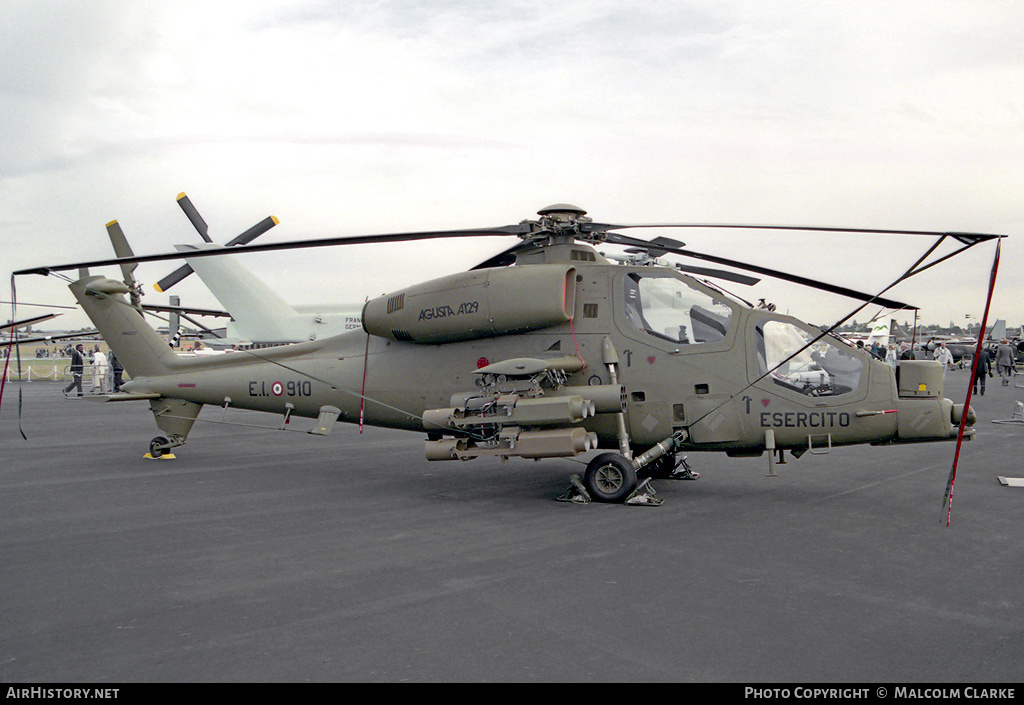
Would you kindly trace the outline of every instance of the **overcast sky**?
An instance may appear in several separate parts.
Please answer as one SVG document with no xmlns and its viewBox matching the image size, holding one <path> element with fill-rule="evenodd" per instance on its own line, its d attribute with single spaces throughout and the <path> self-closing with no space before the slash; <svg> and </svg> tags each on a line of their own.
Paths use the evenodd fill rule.
<svg viewBox="0 0 1024 705">
<path fill-rule="evenodd" d="M 7 0 L 0 5 L 0 272 L 110 256 L 105 223 L 118 219 L 138 254 L 169 251 L 173 244 L 199 240 L 174 200 L 186 191 L 221 243 L 272 213 L 282 222 L 260 241 L 511 224 L 556 201 L 577 204 L 599 222 L 759 223 L 1006 233 L 991 317 L 1024 324 L 1024 2 L 911 0 L 812 2 L 469 0 L 275 0 L 150 2 L 145 0 Z M 496 239 L 368 246 L 246 256 L 245 263 L 292 303 L 351 302 L 471 266 L 513 243 Z M 664 233 L 696 249 L 875 292 L 890 284 L 930 243 L 910 236 L 755 235 L 689 230 Z M 995 247 L 983 244 L 887 293 L 920 307 L 924 323 L 980 320 Z M 736 292 L 749 299 L 765 298 L 804 320 L 827 324 L 853 310 L 857 302 L 767 280 Z M 18 277 L 19 302 L 74 303 L 60 279 Z M 197 277 L 170 290 L 189 305 L 216 306 Z M 138 268 L 150 303 L 167 303 L 151 286 L 173 267 L 151 263 Z M 84 317 L 67 316 L 54 326 L 85 325 Z"/>
</svg>

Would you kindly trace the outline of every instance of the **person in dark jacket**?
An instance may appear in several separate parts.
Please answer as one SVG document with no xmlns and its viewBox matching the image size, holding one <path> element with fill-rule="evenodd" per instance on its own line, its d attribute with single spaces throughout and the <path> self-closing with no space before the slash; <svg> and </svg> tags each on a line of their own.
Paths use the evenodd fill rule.
<svg viewBox="0 0 1024 705">
<path fill-rule="evenodd" d="M 78 344 L 71 352 L 71 361 L 70 370 L 72 374 L 72 382 L 63 391 L 66 396 L 72 389 L 77 387 L 77 396 L 83 396 L 82 384 L 83 370 L 83 344 Z"/>
<path fill-rule="evenodd" d="M 988 351 L 983 348 L 979 354 L 975 373 L 974 384 L 974 393 L 984 396 L 986 385 L 986 377 L 993 376 L 991 361 Z"/>
<path fill-rule="evenodd" d="M 118 393 L 123 382 L 123 367 L 112 350 L 110 352 L 108 360 L 113 376 L 113 391 Z"/>
</svg>

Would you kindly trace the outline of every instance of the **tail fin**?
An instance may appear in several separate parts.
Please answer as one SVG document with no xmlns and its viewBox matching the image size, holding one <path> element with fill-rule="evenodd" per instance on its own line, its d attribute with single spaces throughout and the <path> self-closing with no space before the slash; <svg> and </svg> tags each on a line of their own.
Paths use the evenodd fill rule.
<svg viewBox="0 0 1024 705">
<path fill-rule="evenodd" d="M 993 340 L 1001 340 L 1007 338 L 1006 327 L 1006 323 L 1005 319 L 998 319 L 993 325 L 989 332 L 988 339 Z"/>
<path fill-rule="evenodd" d="M 235 327 L 241 334 L 254 340 L 281 341 L 295 339 L 295 333 L 291 328 L 293 322 L 301 317 L 297 310 L 249 270 L 230 257 L 186 258 L 186 261 L 235 321 Z M 191 250 L 222 248 L 218 245 L 204 245 L 186 246 L 178 245 L 177 250 L 184 252 Z"/>
<path fill-rule="evenodd" d="M 892 326 L 890 330 L 890 335 L 894 342 L 909 342 L 912 337 L 912 333 L 905 329 L 893 319 L 892 322 Z"/>
<path fill-rule="evenodd" d="M 169 346 L 144 320 L 141 313 L 127 302 L 123 295 L 130 290 L 125 284 L 100 276 L 88 276 L 72 283 L 69 287 L 103 338 L 132 377 L 150 376 L 168 373 L 178 361 L 177 356 Z"/>
<path fill-rule="evenodd" d="M 892 321 L 878 321 L 873 324 L 867 342 L 870 343 L 878 343 L 884 347 L 889 344 L 891 336 L 891 329 Z"/>
</svg>

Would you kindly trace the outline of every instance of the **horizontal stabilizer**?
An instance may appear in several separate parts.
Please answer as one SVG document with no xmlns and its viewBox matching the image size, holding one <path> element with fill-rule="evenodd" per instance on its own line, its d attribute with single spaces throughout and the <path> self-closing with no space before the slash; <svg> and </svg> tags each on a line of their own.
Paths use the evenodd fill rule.
<svg viewBox="0 0 1024 705">
<path fill-rule="evenodd" d="M 160 398 L 161 395 L 157 393 L 132 393 L 120 392 L 115 394 L 92 396 L 86 397 L 87 401 L 114 402 L 150 400 Z"/>
</svg>

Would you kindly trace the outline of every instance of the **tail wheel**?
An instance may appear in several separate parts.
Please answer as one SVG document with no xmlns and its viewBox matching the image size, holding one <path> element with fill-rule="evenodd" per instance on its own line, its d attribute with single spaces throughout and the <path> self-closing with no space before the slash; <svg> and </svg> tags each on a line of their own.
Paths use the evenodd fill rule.
<svg viewBox="0 0 1024 705">
<path fill-rule="evenodd" d="M 150 441 L 149 448 L 150 455 L 154 458 L 158 458 L 160 457 L 169 451 L 170 441 L 165 437 L 159 436 L 154 438 Z"/>
<path fill-rule="evenodd" d="M 588 465 L 584 477 L 584 485 L 593 499 L 603 502 L 622 502 L 637 488 L 637 476 L 631 461 L 616 453 L 605 453 L 595 457 Z"/>
</svg>

